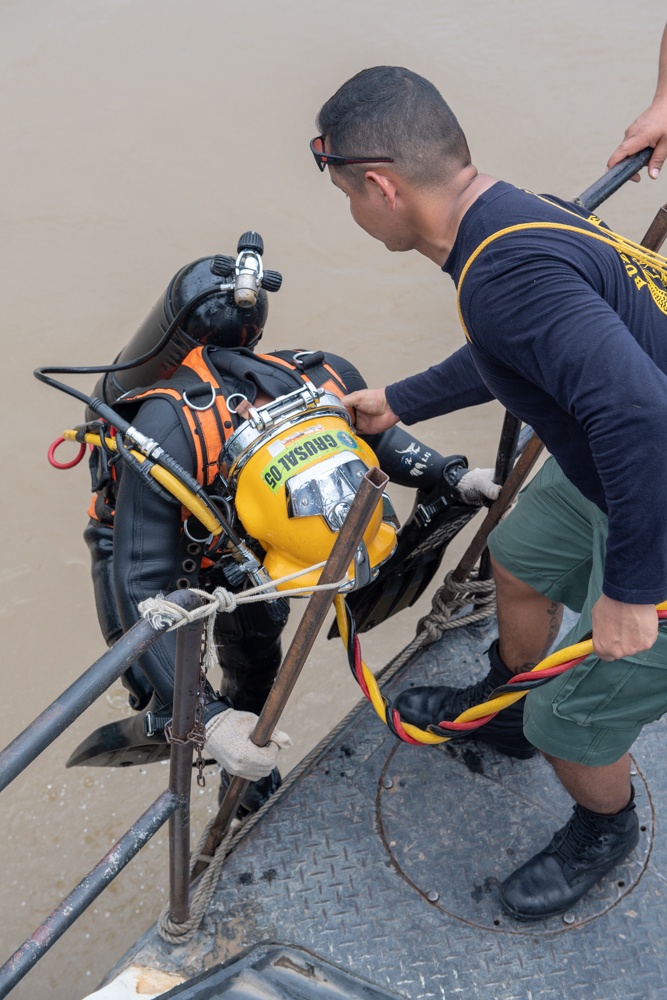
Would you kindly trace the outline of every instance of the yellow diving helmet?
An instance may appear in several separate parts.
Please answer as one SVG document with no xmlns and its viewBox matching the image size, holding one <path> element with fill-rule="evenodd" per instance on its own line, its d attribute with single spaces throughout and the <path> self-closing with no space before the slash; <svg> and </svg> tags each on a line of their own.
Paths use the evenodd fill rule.
<svg viewBox="0 0 667 1000">
<path fill-rule="evenodd" d="M 264 568 L 273 581 L 327 559 L 363 475 L 378 462 L 371 448 L 353 432 L 349 415 L 336 396 L 307 382 L 304 387 L 258 408 L 250 407 L 248 419 L 228 438 L 221 455 L 220 470 L 229 485 L 239 518 L 245 530 L 265 548 Z M 382 563 L 392 555 L 396 545 L 396 518 L 387 494 L 382 495 L 347 575 L 348 582 L 341 590 L 357 589 L 373 579 Z M 321 568 L 277 586 L 278 590 L 317 584 Z M 226 401 L 232 413 L 243 397 L 237 393 Z"/>
</svg>

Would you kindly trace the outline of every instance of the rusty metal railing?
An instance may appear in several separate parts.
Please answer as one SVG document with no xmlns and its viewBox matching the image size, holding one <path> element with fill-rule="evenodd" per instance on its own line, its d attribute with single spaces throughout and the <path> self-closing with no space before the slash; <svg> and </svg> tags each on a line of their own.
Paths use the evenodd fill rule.
<svg viewBox="0 0 667 1000">
<path fill-rule="evenodd" d="M 190 797 L 193 747 L 188 735 L 194 729 L 200 660 L 202 623 L 196 622 L 179 627 L 177 634 L 169 786 L 53 911 L 0 969 L 0 1000 L 12 990 L 163 825 L 169 820 L 170 915 L 176 923 L 186 922 L 189 914 Z M 4 789 L 116 681 L 169 627 L 154 628 L 146 619 L 136 624 L 107 651 L 0 753 L 0 792 Z M 166 598 L 189 611 L 200 605 L 201 599 L 191 591 L 180 589 Z"/>
<path fill-rule="evenodd" d="M 190 796 L 193 748 L 191 735 L 195 727 L 196 705 L 201 658 L 202 620 L 180 625 L 177 634 L 169 786 L 0 969 L 0 1000 L 4 998 L 120 872 L 156 832 L 169 820 L 169 866 L 170 880 L 169 913 L 172 923 L 186 925 L 190 912 Z M 168 621 L 159 629 L 142 619 L 113 646 L 0 753 L 0 792 L 10 783 L 148 649 L 169 626 Z M 258 745 L 266 745 L 293 688 L 334 596 L 334 589 L 315 591 L 311 596 L 298 631 L 283 662 L 251 739 Z M 374 467 L 363 477 L 321 575 L 319 584 L 330 587 L 345 577 L 347 567 L 353 559 L 389 477 Z M 231 782 L 203 852 L 212 858 L 233 816 L 235 807 L 248 782 L 236 776 Z M 201 603 L 201 598 L 190 590 L 181 590 L 168 595 L 167 600 L 191 611 Z M 195 865 L 193 879 L 201 872 Z"/>
</svg>

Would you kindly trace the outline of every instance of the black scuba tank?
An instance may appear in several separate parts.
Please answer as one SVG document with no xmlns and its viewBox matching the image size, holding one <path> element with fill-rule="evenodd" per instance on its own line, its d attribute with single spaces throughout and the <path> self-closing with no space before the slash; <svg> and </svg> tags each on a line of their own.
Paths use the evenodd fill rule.
<svg viewBox="0 0 667 1000">
<path fill-rule="evenodd" d="M 125 393 L 170 377 L 191 350 L 203 345 L 252 348 L 261 338 L 268 313 L 267 291 L 277 291 L 283 281 L 279 272 L 263 270 L 261 258 L 264 249 L 262 238 L 255 232 L 247 232 L 238 240 L 237 257 L 221 255 L 200 258 L 180 269 L 129 342 L 119 353 L 114 364 L 127 365 L 148 355 L 162 342 L 181 311 L 186 311 L 159 351 L 140 364 L 118 371 L 105 372 L 98 381 L 93 394 L 112 406 Z"/>
</svg>

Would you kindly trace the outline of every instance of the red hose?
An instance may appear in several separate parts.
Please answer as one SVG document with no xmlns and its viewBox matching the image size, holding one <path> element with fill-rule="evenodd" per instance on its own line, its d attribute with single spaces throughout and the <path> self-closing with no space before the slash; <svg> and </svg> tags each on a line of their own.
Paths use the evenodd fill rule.
<svg viewBox="0 0 667 1000">
<path fill-rule="evenodd" d="M 61 436 L 52 443 L 47 453 L 48 461 L 54 468 L 63 470 L 72 468 L 79 464 L 83 458 L 86 452 L 86 444 L 81 442 L 79 453 L 72 461 L 65 463 L 58 462 L 55 457 L 55 453 L 57 449 L 66 439 Z"/>
</svg>

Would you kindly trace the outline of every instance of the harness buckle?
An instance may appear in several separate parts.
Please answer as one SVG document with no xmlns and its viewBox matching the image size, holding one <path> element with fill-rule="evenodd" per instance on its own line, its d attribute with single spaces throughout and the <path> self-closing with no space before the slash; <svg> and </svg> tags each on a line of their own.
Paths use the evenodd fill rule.
<svg viewBox="0 0 667 1000">
<path fill-rule="evenodd" d="M 152 712 L 147 712 L 144 718 L 144 732 L 147 737 L 151 737 L 164 732 L 167 727 L 171 722 L 171 716 L 167 716 Z"/>
<path fill-rule="evenodd" d="M 428 525 L 436 515 L 440 513 L 448 507 L 447 500 L 441 496 L 431 503 L 418 504 L 414 512 L 414 517 L 420 527 L 422 528 Z"/>
</svg>

